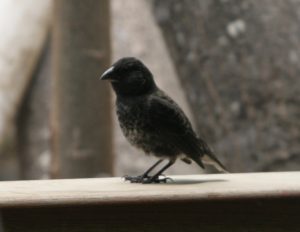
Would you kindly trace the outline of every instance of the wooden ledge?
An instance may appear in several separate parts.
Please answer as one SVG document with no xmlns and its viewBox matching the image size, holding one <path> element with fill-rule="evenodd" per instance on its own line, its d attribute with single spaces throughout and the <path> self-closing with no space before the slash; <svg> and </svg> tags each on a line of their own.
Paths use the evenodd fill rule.
<svg viewBox="0 0 300 232">
<path fill-rule="evenodd" d="M 20 232 L 55 232 L 59 231 L 72 232 L 129 231 L 133 232 L 144 231 L 154 232 L 158 231 L 213 232 L 227 231 L 234 232 L 246 231 L 251 232 L 274 232 L 299 231 L 300 199 L 300 172 L 280 173 L 227 174 L 211 175 L 179 176 L 172 176 L 174 183 L 144 185 L 125 182 L 120 178 L 28 181 L 0 182 L 0 207 L 5 231 Z"/>
<path fill-rule="evenodd" d="M 265 198 L 300 198 L 300 172 L 279 172 L 277 173 L 259 173 L 237 174 L 216 174 L 202 175 L 180 176 L 172 176 L 174 182 L 165 184 L 132 184 L 124 181 L 120 178 L 75 179 L 61 180 L 16 181 L 4 182 L 0 182 L 0 208 L 31 207 L 90 205 L 117 204 L 127 203 L 132 204 L 146 202 L 159 202 L 194 201 L 230 200 L 234 199 Z"/>
</svg>

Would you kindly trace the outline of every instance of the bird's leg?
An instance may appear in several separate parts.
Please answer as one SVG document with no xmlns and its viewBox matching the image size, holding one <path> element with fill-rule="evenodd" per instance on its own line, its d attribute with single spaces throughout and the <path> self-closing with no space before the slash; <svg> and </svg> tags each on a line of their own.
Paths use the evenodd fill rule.
<svg viewBox="0 0 300 232">
<path fill-rule="evenodd" d="M 125 181 L 130 181 L 132 183 L 143 183 L 143 181 L 151 178 L 148 174 L 158 165 L 164 160 L 162 159 L 159 160 L 147 170 L 146 171 L 145 173 L 139 176 L 124 176 Z"/>
<path fill-rule="evenodd" d="M 149 177 L 148 174 L 158 165 L 164 160 L 162 159 L 159 160 L 147 170 L 146 171 L 142 176 L 145 178 Z"/>
<path fill-rule="evenodd" d="M 166 183 L 168 181 L 166 180 L 171 180 L 171 178 L 166 177 L 162 179 L 159 178 L 165 170 L 172 166 L 175 162 L 175 160 L 170 160 L 166 165 L 153 176 L 149 178 L 144 179 L 142 183 L 146 184 L 147 183 L 158 183 L 162 182 Z"/>
</svg>

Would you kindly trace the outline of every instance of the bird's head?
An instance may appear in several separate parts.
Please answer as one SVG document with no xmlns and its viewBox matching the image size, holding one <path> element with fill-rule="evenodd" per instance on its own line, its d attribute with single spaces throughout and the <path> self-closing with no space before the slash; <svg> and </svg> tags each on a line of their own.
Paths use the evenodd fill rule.
<svg viewBox="0 0 300 232">
<path fill-rule="evenodd" d="M 128 57 L 120 59 L 116 62 L 108 69 L 104 72 L 100 78 L 100 80 L 107 80 L 111 81 L 111 83 L 117 95 L 130 96 L 135 96 L 148 94 L 155 90 L 156 86 L 151 73 L 147 67 L 143 63 L 137 59 L 132 57 Z"/>
</svg>

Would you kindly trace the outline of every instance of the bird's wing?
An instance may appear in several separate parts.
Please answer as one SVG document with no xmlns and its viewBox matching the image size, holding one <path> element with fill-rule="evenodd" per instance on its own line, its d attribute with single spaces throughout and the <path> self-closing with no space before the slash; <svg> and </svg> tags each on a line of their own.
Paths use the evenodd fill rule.
<svg viewBox="0 0 300 232">
<path fill-rule="evenodd" d="M 188 119 L 182 110 L 171 99 L 167 98 L 158 97 L 154 96 L 149 101 L 149 121 L 150 127 L 157 131 L 160 135 L 162 141 L 171 145 L 175 147 L 183 153 L 190 157 L 200 165 L 204 168 L 200 158 L 207 152 L 203 149 L 207 148 L 201 145 L 196 135 L 192 129 L 191 125 Z"/>
</svg>

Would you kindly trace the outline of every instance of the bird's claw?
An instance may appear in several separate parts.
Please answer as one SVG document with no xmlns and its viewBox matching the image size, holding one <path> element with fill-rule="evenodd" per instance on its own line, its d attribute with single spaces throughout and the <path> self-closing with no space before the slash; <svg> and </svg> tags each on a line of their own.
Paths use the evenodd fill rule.
<svg viewBox="0 0 300 232">
<path fill-rule="evenodd" d="M 164 176 L 166 175 L 161 175 L 158 177 L 151 176 L 145 175 L 147 176 L 142 175 L 138 176 L 130 176 L 126 175 L 122 177 L 126 180 L 124 181 L 130 181 L 130 183 L 141 183 L 145 184 L 156 183 L 167 183 L 169 181 L 174 182 L 172 181 L 174 180 L 169 177 Z M 164 178 L 159 178 L 162 176 Z"/>
<path fill-rule="evenodd" d="M 130 181 L 132 183 L 142 183 L 146 180 L 150 178 L 149 176 L 139 175 L 141 176 L 130 176 L 127 175 L 123 176 L 123 177 L 125 181 Z"/>
<path fill-rule="evenodd" d="M 143 184 L 158 183 L 167 183 L 169 181 L 174 182 L 172 181 L 174 180 L 169 177 L 165 177 L 165 175 L 162 175 L 158 177 L 152 177 L 148 179 L 144 180 L 144 182 L 142 182 Z M 163 176 L 163 178 L 160 177 Z"/>
</svg>

